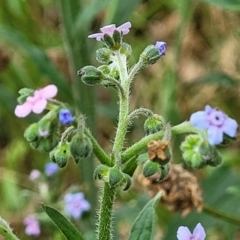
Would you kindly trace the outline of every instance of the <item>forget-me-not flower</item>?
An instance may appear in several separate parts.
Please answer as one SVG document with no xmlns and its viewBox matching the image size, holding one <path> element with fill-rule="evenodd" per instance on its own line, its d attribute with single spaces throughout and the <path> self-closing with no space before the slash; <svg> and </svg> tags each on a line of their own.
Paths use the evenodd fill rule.
<svg viewBox="0 0 240 240">
<path fill-rule="evenodd" d="M 200 223 L 199 222 L 193 231 L 193 233 L 192 234 L 188 228 L 189 227 L 186 227 L 182 226 L 178 228 L 177 235 L 178 240 L 204 240 L 206 236 L 205 230 L 204 229 Z"/>
</svg>

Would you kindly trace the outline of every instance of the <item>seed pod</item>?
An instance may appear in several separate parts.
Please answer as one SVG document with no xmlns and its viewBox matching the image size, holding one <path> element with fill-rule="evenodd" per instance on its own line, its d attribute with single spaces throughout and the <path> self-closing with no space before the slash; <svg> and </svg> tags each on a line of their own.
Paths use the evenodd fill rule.
<svg viewBox="0 0 240 240">
<path fill-rule="evenodd" d="M 70 150 L 72 155 L 75 160 L 76 163 L 78 163 L 81 158 L 86 158 L 90 156 L 92 152 L 93 148 L 92 143 L 88 137 L 84 134 L 76 134 L 72 139 L 70 143 Z"/>
</svg>

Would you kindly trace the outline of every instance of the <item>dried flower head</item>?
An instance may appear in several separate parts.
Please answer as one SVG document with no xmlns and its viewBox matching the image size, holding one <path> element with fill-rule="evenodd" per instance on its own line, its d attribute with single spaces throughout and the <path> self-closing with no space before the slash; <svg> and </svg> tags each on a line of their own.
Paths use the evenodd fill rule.
<svg viewBox="0 0 240 240">
<path fill-rule="evenodd" d="M 202 192 L 196 177 L 192 174 L 183 168 L 179 165 L 172 164 L 170 172 L 166 178 L 166 179 L 160 182 L 153 178 L 149 179 L 146 178 L 142 175 L 139 176 L 139 181 L 143 186 L 147 187 L 151 196 L 155 196 L 158 192 L 162 191 L 163 193 L 161 200 L 164 203 L 168 206 L 170 210 L 175 211 L 182 211 L 182 215 L 186 215 L 194 209 L 201 211 L 203 203 L 202 196 Z"/>
<path fill-rule="evenodd" d="M 157 140 L 153 140 L 148 143 L 148 153 L 149 159 L 153 161 L 157 158 L 157 159 L 161 159 L 163 161 L 167 159 L 167 156 L 164 150 L 168 147 L 169 143 L 168 141 Z"/>
</svg>

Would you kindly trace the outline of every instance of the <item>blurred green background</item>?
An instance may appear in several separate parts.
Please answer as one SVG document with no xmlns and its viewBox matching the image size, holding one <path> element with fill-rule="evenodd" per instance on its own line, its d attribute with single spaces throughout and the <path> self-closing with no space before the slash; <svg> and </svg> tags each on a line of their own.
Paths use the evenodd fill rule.
<svg viewBox="0 0 240 240">
<path fill-rule="evenodd" d="M 154 65 L 142 71 L 137 77 L 132 87 L 131 109 L 144 106 L 162 115 L 173 125 L 188 119 L 192 112 L 202 109 L 207 104 L 221 109 L 240 123 L 239 107 L 240 103 L 239 93 L 240 73 L 240 0 L 204 0 L 200 1 L 182 0 L 132 0 L 128 1 L 114 0 L 37 0 L 0 0 L 0 7 L 0 215 L 8 221 L 21 239 L 33 239 L 25 235 L 22 221 L 27 214 L 37 211 L 42 217 L 42 234 L 35 239 L 63 239 L 41 212 L 41 203 L 46 201 L 61 210 L 63 196 L 72 185 L 84 192 L 94 209 L 98 203 L 92 175 L 94 167 L 97 163 L 97 159 L 86 161 L 77 166 L 73 162 L 69 162 L 66 168 L 60 172 L 56 179 L 46 180 L 54 194 L 49 201 L 38 196 L 39 187 L 29 181 L 28 176 L 32 169 L 43 170 L 44 165 L 49 161 L 47 154 L 37 152 L 30 148 L 22 136 L 25 128 L 31 123 L 38 120 L 38 116 L 30 116 L 24 119 L 19 119 L 13 114 L 19 89 L 24 87 L 39 88 L 51 83 L 57 85 L 59 92 L 57 98 L 74 106 L 76 110 L 86 114 L 88 124 L 104 149 L 110 150 L 117 120 L 117 96 L 115 92 L 100 86 L 94 87 L 84 86 L 77 77 L 76 71 L 85 65 L 98 65 L 95 59 L 95 50 L 103 44 L 87 38 L 89 34 L 98 32 L 100 27 L 113 23 L 119 25 L 127 21 L 132 23 L 131 32 L 123 39 L 133 46 L 133 54 L 129 60 L 131 65 L 136 62 L 141 51 L 148 45 L 158 40 L 167 42 L 167 54 Z M 226 147 L 220 148 L 224 160 L 222 166 L 215 168 L 207 168 L 196 172 L 204 191 L 204 202 L 216 210 L 240 218 L 240 178 L 239 139 Z M 157 227 L 153 239 L 175 240 L 178 226 L 185 225 L 192 229 L 199 221 L 206 228 L 209 240 L 239 240 L 240 227 L 205 213 L 191 213 L 184 218 L 178 213 L 170 213 L 164 205 L 157 210 L 159 217 L 156 223 Z M 149 199 L 144 188 L 137 186 L 124 194 L 120 192 L 116 205 L 116 239 L 126 239 L 128 229 L 139 211 Z M 89 240 L 94 239 L 93 231 L 94 211 L 75 224 L 84 229 Z M 142 126 L 144 119 L 139 118 L 132 126 L 128 135 L 128 146 L 143 136 Z M 177 164 L 182 161 L 178 144 L 183 140 L 182 136 L 174 139 L 174 160 Z"/>
</svg>

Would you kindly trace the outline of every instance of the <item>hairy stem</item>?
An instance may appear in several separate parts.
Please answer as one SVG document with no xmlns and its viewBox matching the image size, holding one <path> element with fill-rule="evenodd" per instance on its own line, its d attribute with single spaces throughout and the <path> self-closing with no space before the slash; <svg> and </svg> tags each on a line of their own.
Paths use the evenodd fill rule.
<svg viewBox="0 0 240 240">
<path fill-rule="evenodd" d="M 116 194 L 115 188 L 111 188 L 108 183 L 105 183 L 103 189 L 103 193 L 102 197 L 101 202 L 99 213 L 98 231 L 97 234 L 97 240 L 111 240 L 112 238 L 112 216 L 113 212 L 112 210 L 115 197 L 115 192 Z"/>
<path fill-rule="evenodd" d="M 12 230 L 6 221 L 0 217 L 0 235 L 1 235 L 8 240 L 19 240 L 19 239 L 12 231 Z"/>
</svg>

